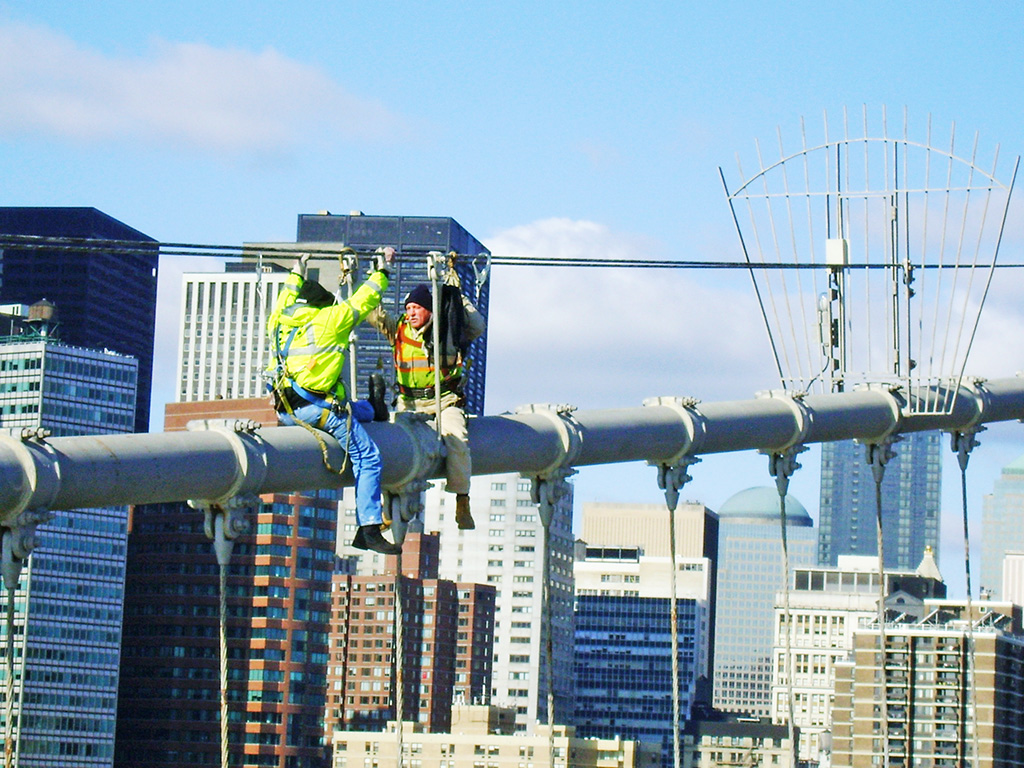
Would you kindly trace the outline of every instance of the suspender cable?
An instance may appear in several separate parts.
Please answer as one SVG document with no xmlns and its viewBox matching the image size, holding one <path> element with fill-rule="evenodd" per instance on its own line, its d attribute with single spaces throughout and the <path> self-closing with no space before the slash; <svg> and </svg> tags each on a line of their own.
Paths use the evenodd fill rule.
<svg viewBox="0 0 1024 768">
<path fill-rule="evenodd" d="M 676 548 L 675 513 L 678 503 L 680 489 L 691 479 L 687 471 L 690 466 L 700 461 L 696 456 L 678 455 L 672 462 L 658 465 L 658 486 L 665 491 L 666 504 L 669 514 L 670 562 L 671 573 L 670 580 L 670 628 L 673 720 L 673 768 L 680 768 L 681 760 L 680 736 L 679 732 L 681 720 L 679 692 L 677 583 L 678 571 Z"/>
<path fill-rule="evenodd" d="M 545 648 L 547 671 L 546 685 L 549 765 L 553 767 L 555 755 L 554 746 L 554 678 L 553 655 L 553 615 L 550 584 L 551 576 L 551 537 L 550 532 L 551 516 L 546 515 L 542 517 L 544 533 L 544 577 L 542 595 L 544 610 L 544 625 L 546 629 Z"/>
<path fill-rule="evenodd" d="M 565 480 L 565 473 L 552 475 L 536 476 L 532 479 L 531 498 L 537 505 L 544 531 L 544 545 L 542 607 L 544 618 L 541 631 L 545 642 L 547 702 L 548 746 L 548 765 L 554 766 L 555 751 L 554 742 L 554 698 L 553 619 L 551 580 L 551 526 L 556 506 L 560 499 L 565 498 L 568 486 Z"/>
<path fill-rule="evenodd" d="M 884 560 L 884 547 L 882 505 L 882 482 L 887 461 L 895 455 L 888 441 L 876 444 L 867 444 L 868 458 L 872 468 L 875 482 L 876 522 L 879 588 L 877 617 L 879 626 L 879 645 L 882 700 L 880 706 L 880 728 L 883 739 L 883 766 L 888 766 L 890 749 L 888 715 L 888 694 L 886 656 L 886 580 Z"/>
<path fill-rule="evenodd" d="M 345 299 L 350 301 L 355 290 L 354 281 L 354 274 L 358 268 L 358 260 L 351 248 L 343 248 L 339 254 L 340 282 L 336 298 L 341 304 L 341 284 L 345 285 Z M 357 399 L 358 384 L 357 369 L 357 346 L 358 335 L 354 326 L 350 333 L 348 354 L 349 376 L 349 401 Z"/>
<path fill-rule="evenodd" d="M 219 634 L 220 680 L 221 768 L 228 768 L 230 762 L 229 747 L 228 667 L 227 622 L 228 612 L 227 607 L 228 577 L 230 558 L 235 536 L 248 529 L 248 523 L 243 518 L 236 516 L 238 509 L 226 509 L 219 505 L 211 504 L 207 505 L 200 502 L 199 507 L 204 509 L 206 534 L 212 539 L 215 553 L 219 568 Z"/>
<path fill-rule="evenodd" d="M 783 578 L 783 606 L 784 652 L 788 709 L 787 720 L 787 735 L 790 743 L 791 767 L 795 768 L 798 764 L 798 747 L 796 739 L 793 681 L 795 666 L 792 651 L 792 619 L 789 594 L 790 572 L 786 507 L 786 499 L 790 477 L 801 466 L 796 460 L 797 455 L 807 449 L 798 443 L 780 452 L 769 453 L 769 472 L 775 479 L 780 502 L 780 514 Z"/>
<path fill-rule="evenodd" d="M 440 332 L 440 310 L 441 304 L 438 262 L 441 256 L 438 252 L 429 252 L 428 257 L 428 271 L 432 284 L 432 328 L 434 375 L 435 423 L 438 439 L 441 440 L 441 363 Z"/>
<path fill-rule="evenodd" d="M 795 767 L 797 763 L 797 751 L 795 739 L 795 710 L 793 684 L 795 665 L 792 652 L 792 635 L 793 631 L 790 601 L 790 573 L 786 509 L 786 494 L 784 490 L 779 488 L 781 537 L 784 584 L 783 589 L 783 607 L 784 653 L 786 677 L 786 691 L 788 707 L 787 732 L 791 749 L 791 766 Z"/>
<path fill-rule="evenodd" d="M 673 762 L 674 768 L 680 768 L 680 744 L 679 729 L 680 725 L 679 674 L 678 651 L 679 643 L 678 636 L 677 565 L 675 504 L 667 504 L 669 516 L 670 575 L 670 623 L 671 649 L 671 669 L 673 721 L 672 733 L 673 739 Z"/>
<path fill-rule="evenodd" d="M 397 555 L 397 572 L 395 580 L 395 596 L 394 600 L 395 610 L 394 639 L 393 657 L 395 666 L 394 683 L 394 691 L 397 755 L 396 764 L 397 768 L 402 768 L 403 762 L 403 730 L 404 708 L 404 678 L 403 669 L 405 661 L 404 644 L 404 624 L 402 592 L 402 555 L 400 551 Z"/>
<path fill-rule="evenodd" d="M 952 447 L 957 453 L 961 474 L 962 519 L 963 523 L 966 587 L 967 638 L 967 670 L 969 685 L 969 697 L 972 713 L 972 763 L 977 768 L 980 762 L 979 741 L 980 740 L 976 688 L 975 642 L 973 629 L 974 623 L 972 603 L 972 592 L 967 491 L 967 479 L 966 472 L 971 449 L 979 444 L 974 437 L 974 431 L 952 433 Z"/>
<path fill-rule="evenodd" d="M 227 586 L 228 564 L 219 564 L 219 640 L 220 662 L 220 680 L 221 762 L 222 768 L 229 768 L 229 722 L 228 699 L 228 677 L 227 626 Z"/>
<path fill-rule="evenodd" d="M 12 768 L 15 747 L 13 722 L 14 714 L 15 679 L 15 656 L 14 633 L 15 626 L 14 615 L 16 586 L 8 586 L 7 595 L 6 629 L 7 633 L 6 656 L 6 674 L 5 723 L 4 764 L 5 768 Z"/>
</svg>

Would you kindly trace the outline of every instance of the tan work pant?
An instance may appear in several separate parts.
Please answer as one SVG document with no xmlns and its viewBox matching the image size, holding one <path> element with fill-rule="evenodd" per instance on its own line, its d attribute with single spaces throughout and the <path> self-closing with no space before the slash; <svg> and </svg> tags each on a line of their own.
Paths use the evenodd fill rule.
<svg viewBox="0 0 1024 768">
<path fill-rule="evenodd" d="M 456 405 L 460 398 L 453 394 L 444 394 L 441 399 L 441 412 L 440 416 L 441 436 L 446 449 L 446 491 L 455 494 L 468 494 L 470 490 L 470 480 L 472 473 L 471 455 L 469 444 L 466 417 L 463 409 Z M 415 411 L 433 416 L 436 412 L 436 404 L 435 400 L 400 398 L 397 404 L 397 411 Z"/>
</svg>

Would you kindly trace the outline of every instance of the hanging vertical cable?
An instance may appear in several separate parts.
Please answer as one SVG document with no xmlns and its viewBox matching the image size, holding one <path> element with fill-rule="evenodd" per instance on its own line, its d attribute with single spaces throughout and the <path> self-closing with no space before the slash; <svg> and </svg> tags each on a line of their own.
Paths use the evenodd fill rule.
<svg viewBox="0 0 1024 768">
<path fill-rule="evenodd" d="M 980 762 L 978 709 L 977 705 L 974 624 L 972 601 L 972 588 L 970 558 L 970 548 L 966 472 L 971 450 L 979 444 L 975 439 L 974 430 L 966 432 L 952 432 L 952 447 L 956 451 L 961 472 L 961 490 L 965 564 L 967 631 L 967 671 L 972 720 L 972 763 L 977 768 Z"/>
<path fill-rule="evenodd" d="M 787 734 L 790 742 L 793 768 L 797 765 L 797 754 L 795 734 L 795 709 L 793 683 L 795 666 L 792 650 L 792 637 L 793 631 L 790 601 L 790 571 L 788 541 L 786 509 L 786 493 L 780 487 L 779 491 L 781 538 L 784 582 L 783 587 L 783 619 L 782 624 L 784 632 L 784 652 L 786 679 L 786 693 L 788 705 Z"/>
<path fill-rule="evenodd" d="M 542 516 L 544 535 L 544 574 L 542 594 L 542 599 L 544 607 L 544 625 L 546 629 L 545 648 L 547 671 L 546 684 L 548 738 L 549 754 L 549 765 L 554 768 L 555 751 L 554 746 L 554 677 L 553 654 L 553 615 L 550 583 L 551 579 L 551 557 L 550 553 L 551 543 L 550 529 L 551 525 L 551 515 Z"/>
<path fill-rule="evenodd" d="M 428 257 L 428 272 L 432 285 L 432 312 L 431 325 L 433 349 L 435 413 L 435 424 L 438 440 L 441 440 L 442 429 L 441 424 L 441 338 L 440 334 L 441 304 L 441 285 L 438 266 L 441 256 L 439 252 L 429 252 Z"/>
<path fill-rule="evenodd" d="M 880 705 L 880 729 L 882 736 L 883 758 L 883 766 L 888 766 L 890 749 L 888 717 L 888 695 L 886 653 L 886 580 L 884 560 L 884 548 L 882 502 L 882 485 L 886 462 L 895 455 L 887 441 L 879 444 L 868 444 L 867 449 L 869 461 L 872 467 L 875 484 L 876 520 L 879 591 L 877 616 L 879 629 L 879 643 L 881 687 L 882 699 Z"/>
<path fill-rule="evenodd" d="M 7 593 L 6 629 L 7 634 L 6 657 L 6 674 L 5 723 L 4 768 L 12 768 L 14 752 L 14 730 L 13 726 L 14 712 L 15 680 L 15 655 L 14 634 L 15 624 L 14 617 L 16 587 L 9 587 Z"/>
<path fill-rule="evenodd" d="M 228 564 L 219 564 L 219 639 L 220 661 L 220 704 L 221 738 L 220 750 L 222 768 L 228 768 L 229 762 L 229 722 L 228 699 L 228 660 L 227 637 L 227 586 Z"/>
<path fill-rule="evenodd" d="M 673 712 L 672 732 L 673 736 L 673 768 L 680 768 L 681 760 L 681 752 L 679 732 L 681 717 L 679 694 L 677 581 L 678 571 L 676 548 L 675 513 L 678 503 L 680 489 L 692 478 L 687 471 L 690 466 L 700 461 L 698 457 L 680 454 L 671 464 L 658 464 L 658 486 L 665 491 L 666 504 L 669 514 L 670 561 L 670 639 L 672 684 L 671 688 Z"/>
<path fill-rule="evenodd" d="M 667 504 L 669 515 L 669 534 L 670 556 L 670 624 L 671 646 L 671 670 L 673 721 L 672 733 L 673 739 L 673 759 L 674 768 L 680 768 L 680 740 L 679 736 L 680 718 L 678 646 L 678 632 L 677 575 L 677 549 L 675 517 L 675 505 Z"/>
<path fill-rule="evenodd" d="M 393 656 L 395 667 L 393 682 L 395 710 L 397 757 L 396 762 L 397 768 L 402 768 L 403 762 L 403 730 L 404 708 L 404 677 L 403 670 L 405 657 L 404 650 L 404 625 L 402 591 L 403 574 L 402 569 L 402 555 L 400 551 L 396 556 L 397 560 L 397 572 L 394 585 L 395 593 L 395 607 Z"/>
<path fill-rule="evenodd" d="M 769 473 L 775 480 L 780 503 L 781 542 L 783 566 L 783 604 L 784 652 L 788 709 L 787 724 L 787 735 L 790 743 L 791 767 L 796 768 L 798 761 L 798 749 L 795 732 L 795 709 L 793 687 L 793 679 L 795 666 L 792 651 L 792 619 L 790 607 L 789 592 L 790 573 L 786 508 L 785 502 L 788 491 L 790 477 L 801 466 L 796 460 L 797 455 L 807 449 L 803 446 L 797 442 L 782 451 L 769 453 Z"/>
</svg>

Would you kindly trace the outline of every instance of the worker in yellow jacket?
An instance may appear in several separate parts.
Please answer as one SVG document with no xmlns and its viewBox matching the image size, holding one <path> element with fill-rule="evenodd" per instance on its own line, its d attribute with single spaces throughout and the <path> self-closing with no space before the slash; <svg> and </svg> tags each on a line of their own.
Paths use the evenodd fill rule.
<svg viewBox="0 0 1024 768">
<path fill-rule="evenodd" d="M 368 322 L 387 337 L 393 349 L 396 376 L 397 410 L 432 414 L 436 419 L 437 401 L 435 394 L 435 359 L 433 351 L 433 330 L 432 295 L 429 285 L 420 284 L 410 292 L 404 301 L 405 313 L 396 319 L 380 306 L 369 315 Z M 459 349 L 442 344 L 440 380 L 440 433 L 446 449 L 446 491 L 456 494 L 456 519 L 459 529 L 467 530 L 475 527 L 469 504 L 470 482 L 472 471 L 463 393 L 464 362 Z M 468 343 L 482 334 L 486 327 L 486 320 L 463 294 L 461 298 L 464 318 L 463 342 Z"/>
<path fill-rule="evenodd" d="M 332 434 L 345 450 L 351 463 L 355 480 L 357 529 L 352 546 L 395 555 L 402 549 L 382 536 L 381 478 L 382 462 L 379 450 L 358 419 L 354 418 L 342 374 L 351 332 L 380 303 L 382 291 L 386 290 L 394 249 L 388 248 L 378 255 L 374 271 L 349 299 L 340 302 L 316 281 L 306 279 L 308 253 L 299 258 L 277 298 L 268 322 L 268 331 L 277 361 L 274 392 L 279 422 L 285 426 L 300 422 Z"/>
</svg>

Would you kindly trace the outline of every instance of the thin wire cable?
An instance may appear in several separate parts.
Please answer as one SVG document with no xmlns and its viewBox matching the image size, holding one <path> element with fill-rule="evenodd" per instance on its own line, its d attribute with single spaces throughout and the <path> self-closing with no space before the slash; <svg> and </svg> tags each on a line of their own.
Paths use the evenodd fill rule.
<svg viewBox="0 0 1024 768">
<path fill-rule="evenodd" d="M 752 264 L 743 234 L 739 224 L 738 215 L 726 182 L 723 170 L 719 168 L 720 177 L 728 200 L 735 227 L 740 241 L 742 251 L 747 262 L 749 272 L 755 293 L 765 326 L 777 371 L 781 380 L 784 376 L 783 370 L 776 343 L 771 331 L 758 283 L 753 274 Z"/>
<path fill-rule="evenodd" d="M 783 586 L 783 602 L 784 652 L 786 675 L 786 689 L 788 710 L 787 725 L 787 734 L 789 739 L 791 754 L 791 767 L 795 768 L 798 763 L 797 745 L 795 735 L 795 708 L 793 680 L 795 667 L 792 649 L 792 636 L 793 632 L 790 602 L 790 573 L 785 493 L 780 485 L 779 489 L 780 511 L 781 537 L 784 581 Z"/>
<path fill-rule="evenodd" d="M 219 569 L 219 637 L 220 659 L 220 700 L 221 742 L 220 747 L 222 768 L 229 768 L 229 722 L 228 699 L 228 670 L 227 627 L 227 584 L 228 568 L 227 564 L 220 564 Z"/>
<path fill-rule="evenodd" d="M 397 572 L 395 580 L 395 635 L 393 656 L 395 663 L 394 688 L 397 754 L 396 767 L 401 768 L 404 760 L 403 753 L 404 690 L 404 665 L 405 661 L 404 644 L 404 622 L 402 592 L 403 573 L 402 568 L 402 554 L 400 550 L 396 555 L 397 561 Z M 402 514 L 400 510 L 391 514 L 394 520 L 394 514 Z"/>
<path fill-rule="evenodd" d="M 875 473 L 875 492 L 879 587 L 878 612 L 881 690 L 882 694 L 880 706 L 880 728 L 883 744 L 883 766 L 889 766 L 890 743 L 889 738 L 887 669 L 886 662 L 887 645 L 886 638 L 886 579 L 884 561 L 884 547 L 882 505 L 882 483 L 885 463 L 881 463 L 882 471 Z M 883 444 L 874 448 L 883 452 L 887 447 Z"/>
<path fill-rule="evenodd" d="M 974 623 L 972 604 L 972 593 L 967 491 L 967 453 L 960 462 L 961 470 L 961 488 L 966 588 L 967 638 L 967 671 L 972 721 L 972 735 L 973 763 L 976 768 L 980 763 L 979 738 L 978 703 L 976 688 L 976 677 Z M 966 439 L 973 439 L 969 435 Z"/>
<path fill-rule="evenodd" d="M 184 250 L 171 249 L 172 244 L 155 243 L 148 249 L 110 246 L 120 241 L 96 239 L 88 240 L 92 245 L 69 244 L 72 238 L 34 238 L 34 242 L 27 242 L 27 236 L 0 235 L 0 249 L 39 251 L 99 252 L 123 255 L 141 254 L 152 255 L 154 248 L 159 248 L 159 256 L 187 256 L 221 258 L 251 258 L 254 264 L 263 256 L 278 254 L 292 259 L 299 250 L 261 249 L 199 244 L 191 244 Z M 491 256 L 492 265 L 507 266 L 605 268 L 749 270 L 751 265 L 744 261 L 711 260 L 648 259 L 585 257 L 559 257 L 501 254 Z M 756 265 L 758 269 L 773 270 L 828 270 L 825 264 L 792 263 L 764 263 Z M 395 261 L 401 263 L 421 262 L 422 253 L 396 253 Z M 301 252 L 310 252 L 323 258 L 336 257 L 340 249 L 329 250 L 304 247 Z M 849 263 L 851 268 L 878 269 L 890 268 L 892 263 Z M 1024 269 L 1024 262 L 996 264 L 996 268 Z M 455 254 L 460 258 L 475 258 L 474 254 Z M 358 255 L 371 255 L 370 251 L 359 251 Z M 935 268 L 935 265 L 922 265 L 926 268 Z"/>
<path fill-rule="evenodd" d="M 678 628 L 677 583 L 676 539 L 675 508 L 667 504 L 669 515 L 670 561 L 671 574 L 670 579 L 670 622 L 671 644 L 671 681 L 673 716 L 672 726 L 673 746 L 673 762 L 674 768 L 680 768 L 680 699 L 679 695 Z"/>
<path fill-rule="evenodd" d="M 781 263 L 781 257 L 779 239 L 768 188 L 768 178 L 763 172 L 765 168 L 761 155 L 760 142 L 755 141 L 764 189 L 765 207 L 769 233 L 776 258 L 775 263 Z M 783 322 L 780 315 L 779 303 L 776 299 L 771 281 L 766 278 L 765 283 L 768 298 L 775 324 L 775 328 L 781 331 L 783 327 Z M 750 210 L 751 226 L 755 228 L 755 240 L 758 246 L 758 252 L 761 265 L 769 263 L 765 257 L 766 249 L 761 245 L 760 238 L 756 233 L 756 226 L 755 217 L 752 205 L 748 205 Z M 789 347 L 780 340 L 780 344 L 784 361 L 785 371 L 799 370 L 799 364 L 795 365 L 790 359 Z M 795 338 L 796 334 L 792 324 L 792 313 L 788 307 L 788 293 L 784 278 L 782 278 L 780 288 L 791 323 L 790 332 L 790 337 Z M 781 381 L 785 381 L 787 377 L 783 376 Z"/>
<path fill-rule="evenodd" d="M 8 587 L 7 594 L 6 629 L 7 633 L 6 656 L 6 670 L 5 731 L 4 760 L 5 768 L 12 768 L 15 748 L 13 723 L 14 717 L 15 677 L 15 647 L 14 640 L 15 618 L 15 595 L 16 587 Z"/>
<path fill-rule="evenodd" d="M 804 364 L 801 348 L 797 341 L 799 337 L 795 323 L 795 313 L 792 306 L 793 291 L 789 290 L 785 272 L 778 273 L 782 293 L 785 300 L 784 304 L 789 321 L 790 336 L 793 340 L 793 350 L 798 380 L 805 380 L 810 377 L 813 357 L 810 348 L 806 349 L 808 357 Z M 792 245 L 794 261 L 798 261 L 797 248 L 797 240 L 795 232 L 792 198 L 789 187 L 788 166 L 783 162 L 780 167 L 783 181 L 786 217 L 788 221 L 789 237 Z M 807 322 L 806 313 L 807 302 L 800 301 L 797 306 L 803 323 L 805 346 L 809 343 L 808 330 L 812 326 Z M 778 125 L 776 131 L 779 144 L 780 157 L 785 158 L 781 129 Z M 795 279 L 797 297 L 803 297 L 802 282 L 798 275 Z M 782 250 L 776 241 L 777 263 L 782 263 Z M 773 234 L 775 229 L 774 216 L 772 214 Z"/>
<path fill-rule="evenodd" d="M 544 578 L 542 592 L 542 598 L 545 618 L 544 623 L 546 628 L 545 651 L 547 670 L 546 685 L 549 765 L 554 766 L 555 753 L 554 738 L 554 676 L 553 653 L 553 614 L 551 590 L 551 535 L 550 530 L 554 512 L 554 503 L 552 502 L 551 515 L 542 515 L 544 535 Z"/>
<path fill-rule="evenodd" d="M 977 265 L 977 251 L 968 271 L 966 289 L 962 292 L 964 297 L 952 355 L 952 364 L 955 365 L 959 351 L 969 307 L 972 286 Z M 965 244 L 970 197 L 971 193 L 967 191 L 964 201 L 963 219 L 961 223 L 961 232 L 957 250 L 957 267 L 959 271 L 961 257 Z M 971 162 L 969 169 L 969 178 L 973 180 L 978 143 L 978 135 L 976 132 Z M 987 202 L 983 209 L 983 214 L 987 212 Z M 984 214 L 981 222 L 984 223 Z"/>
</svg>

